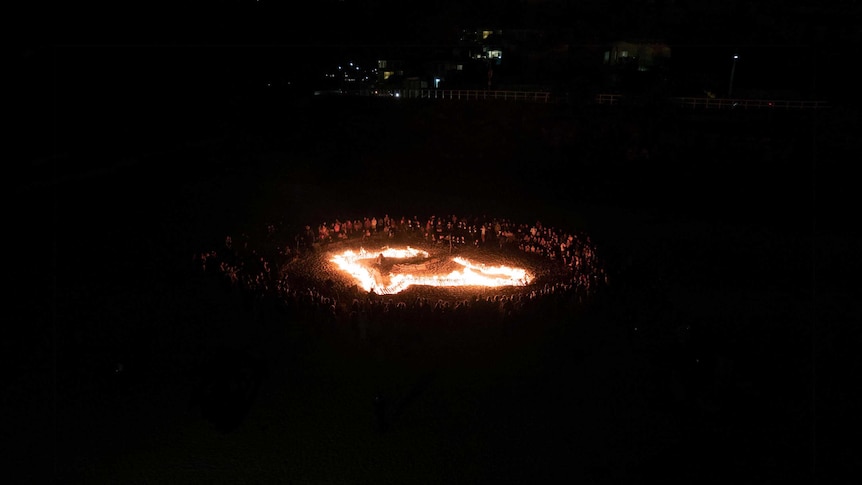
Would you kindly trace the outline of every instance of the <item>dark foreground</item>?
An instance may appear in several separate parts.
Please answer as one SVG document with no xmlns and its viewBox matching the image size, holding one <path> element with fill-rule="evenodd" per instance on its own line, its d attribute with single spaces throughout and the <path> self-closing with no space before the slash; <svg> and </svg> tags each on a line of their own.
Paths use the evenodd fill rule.
<svg viewBox="0 0 862 485">
<path fill-rule="evenodd" d="M 29 482 L 49 477 L 58 483 L 226 483 L 249 482 L 330 483 L 645 483 L 664 482 L 827 483 L 856 471 L 854 446 L 841 445 L 858 419 L 850 413 L 860 403 L 848 393 L 859 366 L 851 358 L 861 316 L 849 274 L 860 267 L 853 234 L 818 231 L 814 215 L 757 223 L 770 208 L 751 205 L 751 218 L 722 216 L 721 203 L 689 186 L 671 194 L 664 183 L 661 203 L 644 204 L 646 187 L 620 198 L 586 196 L 589 186 L 618 187 L 612 178 L 539 184 L 537 174 L 502 173 L 490 163 L 488 182 L 504 186 L 459 190 L 455 162 L 440 162 L 446 177 L 426 165 L 398 178 L 357 154 L 371 173 L 339 163 L 331 166 L 351 176 L 333 176 L 313 153 L 257 148 L 228 146 L 241 163 L 222 163 L 222 146 L 190 145 L 134 158 L 134 163 L 106 172 L 25 190 L 47 208 L 48 220 L 25 222 L 37 241 L 27 247 L 29 267 L 17 294 L 21 317 L 6 323 L 32 344 L 10 349 L 17 362 L 4 394 L 10 413 L 13 451 Z M 194 253 L 223 244 L 225 234 L 252 231 L 276 220 L 294 228 L 362 211 L 411 212 L 425 209 L 439 214 L 487 211 L 530 222 L 536 220 L 589 233 L 612 270 L 609 289 L 583 304 L 541 319 L 475 322 L 462 328 L 431 328 L 412 321 L 398 322 L 398 329 L 376 329 L 363 341 L 348 329 L 321 329 L 300 318 L 264 317 L 193 266 Z M 323 141 L 315 148 L 352 156 L 352 150 Z M 394 150 L 387 160 L 409 159 L 410 150 Z M 727 201 L 726 212 L 741 216 L 746 211 Z M 621 184 L 634 189 L 637 181 L 623 176 Z M 660 184 L 662 177 L 652 173 L 645 181 Z M 586 164 L 582 176 L 597 175 Z"/>
</svg>

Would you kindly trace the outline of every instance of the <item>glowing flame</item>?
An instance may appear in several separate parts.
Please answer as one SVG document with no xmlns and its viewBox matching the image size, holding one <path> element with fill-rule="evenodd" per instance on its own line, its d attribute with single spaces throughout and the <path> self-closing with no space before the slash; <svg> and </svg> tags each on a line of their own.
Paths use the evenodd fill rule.
<svg viewBox="0 0 862 485">
<path fill-rule="evenodd" d="M 384 258 L 394 259 L 429 258 L 429 252 L 408 247 L 404 249 L 394 249 L 388 247 L 376 252 L 368 252 L 362 248 L 358 253 L 348 250 L 333 256 L 330 260 L 342 270 L 352 276 L 365 291 L 373 291 L 380 295 L 398 293 L 413 285 L 422 285 L 444 287 L 475 286 L 495 287 L 506 286 L 525 286 L 532 280 L 532 276 L 524 269 L 505 266 L 490 266 L 474 263 L 462 257 L 455 257 L 451 260 L 464 268 L 460 270 L 455 270 L 447 274 L 421 274 L 426 268 L 425 264 L 407 265 L 397 265 L 398 272 L 393 272 L 383 275 L 380 270 Z M 378 267 L 365 265 L 360 261 L 378 259 Z M 410 268 L 416 271 L 409 272 Z"/>
</svg>

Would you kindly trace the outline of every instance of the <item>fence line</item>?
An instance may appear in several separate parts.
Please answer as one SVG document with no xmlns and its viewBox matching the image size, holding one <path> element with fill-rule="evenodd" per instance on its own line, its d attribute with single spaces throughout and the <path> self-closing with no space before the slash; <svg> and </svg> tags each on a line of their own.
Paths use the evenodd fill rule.
<svg viewBox="0 0 862 485">
<path fill-rule="evenodd" d="M 458 90 L 436 89 L 416 89 L 414 90 L 405 90 L 401 91 L 401 97 L 411 99 L 432 99 L 455 100 L 496 100 L 540 102 L 547 103 L 550 99 L 550 93 L 538 91 L 517 91 L 495 90 Z"/>
<path fill-rule="evenodd" d="M 595 100 L 596 104 L 607 105 L 615 105 L 619 104 L 623 96 L 619 94 L 597 94 Z"/>
<path fill-rule="evenodd" d="M 775 109 L 793 110 L 804 109 L 823 109 L 831 107 L 829 102 L 821 100 L 781 100 L 729 98 L 689 97 L 671 97 L 666 99 L 671 103 L 685 108 L 718 110 Z M 550 92 L 539 91 L 492 90 L 474 89 L 407 89 L 400 91 L 399 96 L 405 99 L 472 100 L 490 100 L 523 101 L 547 103 L 554 100 Z M 619 105 L 626 102 L 626 98 L 623 94 L 603 93 L 595 95 L 594 100 L 595 104 L 612 106 Z"/>
<path fill-rule="evenodd" d="M 668 98 L 671 103 L 687 108 L 696 109 L 743 109 L 823 109 L 831 107 L 827 101 L 817 100 L 813 101 L 803 100 L 778 100 L 756 99 L 693 97 L 674 97 Z M 598 94 L 595 98 L 595 103 L 603 105 L 617 105 L 624 101 L 624 96 L 619 94 Z"/>
</svg>

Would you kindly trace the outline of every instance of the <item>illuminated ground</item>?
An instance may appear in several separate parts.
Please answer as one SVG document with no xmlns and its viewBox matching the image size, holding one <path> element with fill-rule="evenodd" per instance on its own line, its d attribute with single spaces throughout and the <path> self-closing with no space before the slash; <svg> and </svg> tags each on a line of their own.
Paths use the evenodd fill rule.
<svg viewBox="0 0 862 485">
<path fill-rule="evenodd" d="M 494 242 L 479 246 L 468 244 L 450 247 L 445 243 L 432 243 L 417 234 L 409 233 L 390 238 L 385 234 L 379 233 L 367 239 L 354 239 L 326 244 L 313 253 L 308 253 L 284 266 L 281 271 L 290 278 L 315 283 L 316 287 L 322 288 L 327 280 L 331 280 L 340 294 L 359 296 L 369 291 L 332 261 L 333 257 L 348 251 L 376 254 L 387 248 L 414 248 L 428 253 L 428 257 L 418 256 L 406 259 L 384 258 L 382 266 L 373 256 L 361 263 L 370 273 L 384 277 L 389 284 L 389 274 L 409 271 L 418 277 L 427 277 L 464 271 L 463 265 L 452 260 L 455 258 L 465 258 L 471 262 L 489 267 L 511 267 L 524 269 L 528 275 L 523 284 L 488 286 L 453 283 L 447 286 L 412 285 L 402 290 L 389 292 L 394 297 L 404 300 L 419 298 L 455 300 L 493 295 L 511 295 L 530 291 L 549 283 L 557 282 L 566 277 L 570 272 L 547 258 L 539 255 L 526 253 L 508 245 L 500 246 Z"/>
</svg>

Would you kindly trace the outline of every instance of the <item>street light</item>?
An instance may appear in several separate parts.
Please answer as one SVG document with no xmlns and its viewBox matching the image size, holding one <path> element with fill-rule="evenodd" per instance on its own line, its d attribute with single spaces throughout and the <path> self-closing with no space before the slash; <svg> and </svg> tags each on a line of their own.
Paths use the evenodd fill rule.
<svg viewBox="0 0 862 485">
<path fill-rule="evenodd" d="M 736 64 L 739 57 L 736 53 L 733 56 L 733 61 L 730 76 L 728 95 L 729 98 L 732 97 L 732 93 L 734 77 Z"/>
</svg>

